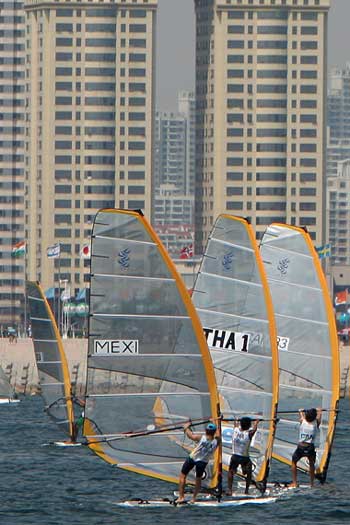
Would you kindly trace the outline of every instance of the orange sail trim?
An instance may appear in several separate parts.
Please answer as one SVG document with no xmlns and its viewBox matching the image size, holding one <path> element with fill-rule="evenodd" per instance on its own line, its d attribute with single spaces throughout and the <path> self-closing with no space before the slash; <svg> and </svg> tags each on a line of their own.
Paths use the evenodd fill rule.
<svg viewBox="0 0 350 525">
<path fill-rule="evenodd" d="M 218 402 L 218 397 L 214 372 L 210 354 L 206 342 L 201 324 L 186 287 L 176 269 L 174 264 L 162 244 L 157 235 L 149 223 L 141 213 L 142 212 L 134 211 L 111 209 L 102 209 L 97 215 L 96 224 L 102 216 L 108 224 L 108 214 L 122 216 L 124 215 L 140 223 L 141 229 L 147 234 L 148 243 L 157 254 L 159 261 L 163 261 L 159 267 L 166 268 L 166 272 L 169 277 L 165 278 L 170 282 L 173 281 L 174 290 L 176 289 L 182 304 L 182 315 L 190 320 L 191 325 L 193 332 L 193 340 L 195 340 L 200 356 L 201 367 L 206 378 L 206 383 L 208 408 L 212 412 L 209 414 L 205 414 L 205 419 L 210 418 L 217 419 L 216 410 Z M 89 447 L 104 460 L 121 468 L 143 475 L 176 483 L 178 480 L 179 468 L 175 478 L 173 471 L 170 476 L 161 471 L 157 472 L 143 468 L 141 459 L 140 464 L 130 461 L 130 466 L 126 460 L 120 459 L 120 453 L 117 448 L 111 449 L 111 457 L 108 453 L 108 439 L 104 440 L 98 433 L 94 423 L 89 421 L 87 413 L 84 425 L 84 434 L 87 438 L 89 442 Z M 124 245 L 128 241 L 131 248 L 133 241 L 135 244 L 135 250 L 133 253 L 137 252 L 137 239 L 125 237 L 121 239 L 117 236 L 112 238 L 112 235 L 107 233 L 107 237 L 104 237 L 104 242 L 108 242 L 107 239 L 110 239 L 118 244 L 120 250 Z M 155 413 L 153 423 L 158 424 L 163 421 L 161 409 L 155 411 L 161 413 L 157 415 Z M 140 290 L 142 290 L 142 271 L 139 277 L 133 277 L 132 271 L 129 278 L 136 278 L 140 279 Z M 150 273 L 146 278 L 154 280 L 149 282 L 157 282 L 157 277 L 152 277 L 153 273 Z M 211 477 L 211 485 L 216 486 L 216 475 Z M 93 245 L 99 238 L 103 239 L 103 232 L 100 237 L 96 234 L 96 241 L 93 233 Z M 119 362 L 116 362 L 114 370 L 120 370 Z M 127 373 L 131 375 L 135 373 L 132 367 Z M 188 418 L 191 414 L 191 406 L 188 406 Z M 187 450 L 187 444 L 182 446 L 182 450 Z M 191 388 L 185 394 L 191 396 Z M 128 278 L 128 273 L 126 269 L 123 274 Z M 92 250 L 92 261 L 94 261 L 94 250 Z M 92 320 L 96 312 L 91 311 Z M 160 398 L 155 406 L 159 408 Z M 141 358 L 148 355 L 146 354 L 140 354 Z M 158 396 L 162 397 L 162 391 L 160 391 Z M 214 471 L 217 472 L 218 469 L 216 464 Z M 98 274 L 103 276 L 103 270 Z M 150 318 L 152 314 L 144 316 Z M 169 353 L 164 355 L 170 356 L 173 354 Z M 139 341 L 143 342 L 141 336 Z M 136 313 L 133 317 L 138 317 Z M 103 223 L 102 228 L 106 227 Z M 100 316 L 105 314 L 98 313 Z M 171 463 L 171 458 L 168 462 Z M 145 240 L 138 242 L 145 242 Z M 179 377 L 179 384 L 181 382 Z"/>
<path fill-rule="evenodd" d="M 69 422 L 69 433 L 72 440 L 74 440 L 75 436 L 74 412 L 72 398 L 72 392 L 71 383 L 68 364 L 62 341 L 60 334 L 58 330 L 56 322 L 50 307 L 41 286 L 39 282 L 30 282 L 29 280 L 29 284 L 36 287 L 43 301 L 53 329 L 55 336 L 61 360 L 62 370 L 64 381 L 64 391 L 66 402 L 67 414 L 67 418 Z"/>
<path fill-rule="evenodd" d="M 310 237 L 308 233 L 302 228 L 288 225 L 288 229 L 296 231 L 302 235 L 307 245 L 313 260 L 314 265 L 322 291 L 324 303 L 326 309 L 329 331 L 329 335 L 332 363 L 332 382 L 333 382 L 331 407 L 329 407 L 331 416 L 330 415 L 327 436 L 323 455 L 320 461 L 317 472 L 321 477 L 326 475 L 328 467 L 335 431 L 337 416 L 337 412 L 340 394 L 340 359 L 339 352 L 337 331 L 333 307 L 325 275 L 323 271 L 319 257 Z M 286 225 L 274 223 L 270 226 L 281 226 L 286 227 Z"/>
</svg>

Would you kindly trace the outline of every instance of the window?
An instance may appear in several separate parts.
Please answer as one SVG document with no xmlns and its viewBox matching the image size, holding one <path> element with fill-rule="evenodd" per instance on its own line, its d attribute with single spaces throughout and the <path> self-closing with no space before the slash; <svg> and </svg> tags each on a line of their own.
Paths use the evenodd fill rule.
<svg viewBox="0 0 350 525">
<path fill-rule="evenodd" d="M 231 49 L 244 49 L 244 41 L 242 40 L 228 40 L 228 48 Z"/>
<path fill-rule="evenodd" d="M 243 173 L 239 172 L 228 172 L 226 175 L 226 180 L 229 181 L 243 181 Z"/>
<path fill-rule="evenodd" d="M 243 203 L 239 202 L 227 202 L 226 205 L 227 210 L 243 210 Z"/>
<path fill-rule="evenodd" d="M 244 55 L 228 55 L 227 59 L 228 63 L 244 63 Z"/>
<path fill-rule="evenodd" d="M 299 210 L 302 211 L 316 211 L 316 203 L 305 203 L 301 202 L 299 205 Z"/>
<path fill-rule="evenodd" d="M 314 50 L 318 48 L 318 44 L 317 41 L 308 41 L 302 40 L 301 43 L 301 49 L 304 50 Z"/>
<path fill-rule="evenodd" d="M 280 25 L 282 26 L 276 25 L 270 25 L 272 26 L 266 25 L 262 25 L 264 26 L 258 26 L 257 29 L 257 33 L 260 34 L 278 34 L 285 35 L 287 34 L 288 26 L 286 25 Z"/>
</svg>

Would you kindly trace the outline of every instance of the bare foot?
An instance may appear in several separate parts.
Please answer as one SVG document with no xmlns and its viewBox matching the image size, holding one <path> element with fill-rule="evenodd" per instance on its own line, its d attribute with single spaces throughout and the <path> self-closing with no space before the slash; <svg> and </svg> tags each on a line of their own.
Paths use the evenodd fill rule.
<svg viewBox="0 0 350 525">
<path fill-rule="evenodd" d="M 297 488 L 297 484 L 292 482 L 292 484 L 291 482 L 288 486 L 288 488 Z"/>
<path fill-rule="evenodd" d="M 175 502 L 176 504 L 180 504 L 185 503 L 185 499 L 183 498 L 178 498 Z"/>
<path fill-rule="evenodd" d="M 196 500 L 192 499 L 191 499 L 189 503 L 192 504 L 196 503 Z"/>
</svg>

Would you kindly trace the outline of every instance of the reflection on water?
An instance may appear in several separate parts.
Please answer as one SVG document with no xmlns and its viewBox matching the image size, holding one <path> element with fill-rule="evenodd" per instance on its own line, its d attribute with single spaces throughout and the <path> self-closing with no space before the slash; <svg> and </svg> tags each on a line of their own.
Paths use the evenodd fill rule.
<svg viewBox="0 0 350 525">
<path fill-rule="evenodd" d="M 242 522 L 246 525 L 256 525 L 260 522 L 276 525 L 287 524 L 298 524 L 307 525 L 325 523 L 332 525 L 350 524 L 350 453 L 349 432 L 350 414 L 348 401 L 342 402 L 340 418 L 327 485 L 305 493 L 295 494 L 286 499 L 267 506 L 256 506 L 227 509 L 174 508 L 158 509 L 122 509 L 113 505 L 116 501 L 131 497 L 170 496 L 172 491 L 171 485 L 121 471 L 106 464 L 83 447 L 64 450 L 42 445 L 59 437 L 55 426 L 43 412 L 42 401 L 38 398 L 28 398 L 18 405 L 0 407 L 0 457 L 1 465 L 0 488 L 1 494 L 0 523 L 4 525 L 99 525 L 103 524 L 134 525 L 135 519 L 144 525 L 174 524 L 184 521 L 200 525 L 206 519 L 212 523 L 229 524 Z M 288 468 L 274 464 L 271 479 L 290 479 Z"/>
</svg>

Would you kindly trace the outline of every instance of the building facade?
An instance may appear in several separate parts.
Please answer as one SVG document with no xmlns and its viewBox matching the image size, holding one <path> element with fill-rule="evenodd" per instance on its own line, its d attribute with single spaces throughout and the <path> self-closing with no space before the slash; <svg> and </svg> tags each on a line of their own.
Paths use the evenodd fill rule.
<svg viewBox="0 0 350 525">
<path fill-rule="evenodd" d="M 196 126 L 196 112 L 195 95 L 193 91 L 180 91 L 178 97 L 178 108 L 179 114 L 183 116 L 186 120 L 186 178 L 185 191 L 186 195 L 194 195 L 195 189 L 196 153 L 195 148 Z"/>
<path fill-rule="evenodd" d="M 328 106 L 327 110 L 328 114 L 328 125 L 330 129 L 330 135 L 332 139 L 348 139 L 350 142 L 350 65 L 348 62 L 344 68 L 332 67 L 330 73 L 329 78 L 328 101 Z"/>
<path fill-rule="evenodd" d="M 79 257 L 81 248 L 88 241 L 95 212 L 104 207 L 142 209 L 147 216 L 151 216 L 152 173 L 153 161 L 155 32 L 157 0 L 116 0 L 112 3 L 106 0 L 90 0 L 81 4 L 74 1 L 26 0 L 26 94 L 27 98 L 26 189 L 26 231 L 29 245 L 28 272 L 31 278 L 38 278 L 47 288 L 60 278 L 67 280 L 75 291 L 83 287 L 88 277 L 83 269 L 89 262 Z M 47 247 L 60 242 L 61 257 L 52 261 L 46 257 Z"/>
<path fill-rule="evenodd" d="M 185 193 L 186 183 L 186 168 L 187 164 L 186 157 L 186 137 L 187 129 L 186 118 L 182 115 L 170 112 L 156 112 L 155 140 L 155 188 L 157 193 L 161 185 L 173 185 L 180 193 Z"/>
<path fill-rule="evenodd" d="M 349 159 L 338 163 L 338 172 L 336 177 L 328 177 L 327 182 L 327 207 L 329 226 L 329 241 L 331 244 L 331 262 L 332 266 L 350 266 L 350 157 Z"/>
<path fill-rule="evenodd" d="M 25 258 L 11 258 L 12 246 L 24 239 L 24 156 L 25 94 L 24 90 L 25 70 L 25 30 L 23 4 L 22 0 L 3 0 L 1 4 L 0 15 L 0 63 L 1 67 L 0 76 L 0 215 L 0 260 L 0 325 L 6 327 L 10 325 L 22 325 L 24 313 L 23 300 L 25 268 Z"/>
<path fill-rule="evenodd" d="M 330 4 L 328 0 L 195 0 L 196 18 L 196 103 L 197 107 L 196 140 L 196 251 L 203 249 L 216 217 L 223 212 L 249 217 L 260 238 L 270 222 L 279 221 L 307 227 L 315 243 L 320 245 L 326 236 L 325 213 L 325 164 L 326 136 L 325 129 L 327 18 Z"/>
</svg>

